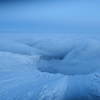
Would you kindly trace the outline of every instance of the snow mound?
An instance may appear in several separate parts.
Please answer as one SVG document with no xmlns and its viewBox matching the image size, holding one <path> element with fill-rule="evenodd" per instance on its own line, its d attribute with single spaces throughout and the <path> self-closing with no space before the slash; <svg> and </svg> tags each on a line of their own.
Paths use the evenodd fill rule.
<svg viewBox="0 0 100 100">
<path fill-rule="evenodd" d="M 59 38 L 59 40 L 48 40 L 42 41 L 35 46 L 38 48 L 40 48 L 40 50 L 43 50 L 48 53 L 42 54 L 41 55 L 38 65 L 38 69 L 43 72 L 58 73 L 60 73 L 66 75 L 70 75 L 87 74 L 95 72 L 100 70 L 100 61 L 99 63 L 100 55 L 100 48 L 99 41 L 91 39 L 83 40 L 85 39 L 77 39 L 73 38 L 71 39 L 67 39 L 62 42 L 61 43 Z M 50 47 L 47 46 L 49 45 Z M 46 42 L 47 41 L 49 42 Z"/>
<path fill-rule="evenodd" d="M 99 100 L 100 98 L 100 65 L 100 60 L 99 62 L 100 56 L 100 43 L 99 39 L 94 38 L 85 36 L 73 35 L 50 35 L 48 38 L 46 34 L 38 35 L 28 35 L 20 36 L 22 35 L 14 36 L 14 37 L 10 34 L 9 33 L 9 37 L 5 36 L 1 36 L 0 43 L 0 100 Z"/>
</svg>

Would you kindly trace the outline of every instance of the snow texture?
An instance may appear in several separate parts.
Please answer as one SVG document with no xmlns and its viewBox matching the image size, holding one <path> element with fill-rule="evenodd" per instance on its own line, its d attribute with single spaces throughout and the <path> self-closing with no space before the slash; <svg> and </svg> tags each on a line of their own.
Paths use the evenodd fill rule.
<svg viewBox="0 0 100 100">
<path fill-rule="evenodd" d="M 0 35 L 0 100 L 100 100 L 100 46 L 100 39 L 99 35 L 92 35 L 94 34 L 89 35 L 83 34 L 85 35 L 73 34 L 48 34 L 35 34 L 16 34 L 18 35 L 11 34 L 8 34 L 4 35 Z"/>
</svg>

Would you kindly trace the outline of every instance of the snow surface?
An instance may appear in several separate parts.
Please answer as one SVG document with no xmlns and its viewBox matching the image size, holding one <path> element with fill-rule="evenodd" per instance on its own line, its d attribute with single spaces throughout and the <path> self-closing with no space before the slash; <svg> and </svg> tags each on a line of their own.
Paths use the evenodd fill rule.
<svg viewBox="0 0 100 100">
<path fill-rule="evenodd" d="M 100 46 L 100 37 L 98 34 L 94 35 L 93 34 L 89 35 L 85 34 L 84 35 L 80 34 L 48 34 L 36 34 L 1 34 L 0 37 L 0 100 L 100 100 Z"/>
</svg>

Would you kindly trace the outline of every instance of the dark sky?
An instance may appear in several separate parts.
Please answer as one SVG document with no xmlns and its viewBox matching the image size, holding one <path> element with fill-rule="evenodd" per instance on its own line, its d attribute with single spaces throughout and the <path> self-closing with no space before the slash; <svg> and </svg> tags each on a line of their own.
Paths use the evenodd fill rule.
<svg viewBox="0 0 100 100">
<path fill-rule="evenodd" d="M 67 2 L 72 2 L 72 1 L 75 1 L 76 2 L 76 1 L 83 1 L 83 0 L 0 0 L 0 2 L 6 3 L 5 2 L 30 2 L 30 1 L 33 1 L 33 2 L 44 2 L 45 1 L 45 2 L 48 2 L 48 1 L 51 2 L 51 1 L 56 1 L 57 2 L 57 1 L 67 1 Z M 86 0 L 86 1 L 90 1 L 90 0 Z M 97 0 L 94 1 L 97 1 Z M 91 1 L 93 1 L 91 0 Z M 84 0 L 85 1 L 85 0 Z"/>
<path fill-rule="evenodd" d="M 69 2 L 78 2 L 85 1 L 89 1 L 93 2 L 91 1 L 96 2 L 100 2 L 100 0 L 4 0 L 0 0 L 0 3 L 10 3 L 23 2 L 56 2 L 54 1 L 59 2 L 60 1 L 60 2 L 64 1 Z"/>
</svg>

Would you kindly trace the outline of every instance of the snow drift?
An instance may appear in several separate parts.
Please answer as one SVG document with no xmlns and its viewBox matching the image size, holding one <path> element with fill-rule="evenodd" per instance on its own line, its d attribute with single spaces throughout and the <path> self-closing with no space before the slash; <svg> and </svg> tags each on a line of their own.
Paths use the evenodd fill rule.
<svg viewBox="0 0 100 100">
<path fill-rule="evenodd" d="M 48 34 L 34 34 L 26 35 L 28 34 L 18 35 L 7 34 L 5 35 L 1 35 L 0 38 L 0 100 L 76 100 L 74 99 L 81 100 L 99 100 L 100 98 L 100 66 L 99 68 L 100 63 L 99 58 L 100 60 L 100 45 L 99 36 L 95 37 L 91 35 L 91 36 L 71 34 L 71 35 L 66 34 L 59 35 L 61 34 L 52 34 L 48 36 L 46 35 Z"/>
</svg>

